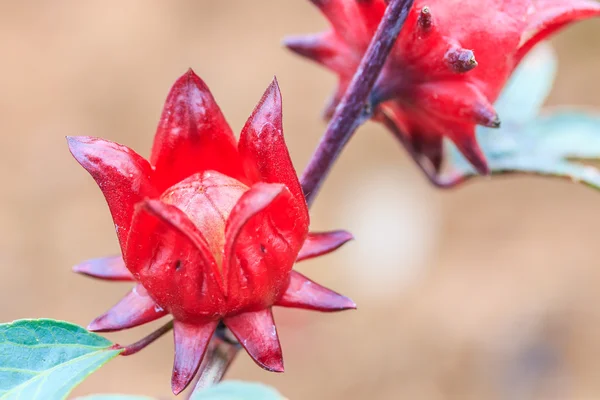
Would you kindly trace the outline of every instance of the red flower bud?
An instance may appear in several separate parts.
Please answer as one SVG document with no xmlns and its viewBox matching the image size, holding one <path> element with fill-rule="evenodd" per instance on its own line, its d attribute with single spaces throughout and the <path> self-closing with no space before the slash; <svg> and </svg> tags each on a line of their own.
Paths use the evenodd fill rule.
<svg viewBox="0 0 600 400">
<path fill-rule="evenodd" d="M 410 12 L 371 96 L 375 119 L 384 123 L 412 152 L 417 154 L 432 176 L 438 173 L 442 163 L 442 138 L 446 137 L 453 141 L 465 156 L 481 174 L 488 174 L 487 162 L 476 141 L 475 126 L 500 127 L 500 120 L 492 105 L 512 72 L 523 57 L 535 44 L 572 22 L 600 15 L 600 4 L 592 0 L 471 0 L 459 1 L 437 0 L 415 0 Z M 315 61 L 336 72 L 340 78 L 338 88 L 324 115 L 329 117 L 345 92 L 378 26 L 386 7 L 386 0 L 311 0 L 329 20 L 332 29 L 318 35 L 290 38 L 286 40 L 287 47 L 299 54 Z"/>
<path fill-rule="evenodd" d="M 190 70 L 175 83 L 166 101 L 149 162 L 127 147 L 100 139 L 87 137 L 69 137 L 70 152 L 98 183 L 109 205 L 122 251 L 122 257 L 111 257 L 89 261 L 74 267 L 76 272 L 103 279 L 136 281 L 136 286 L 112 309 L 92 322 L 88 329 L 95 331 L 113 331 L 137 326 L 169 314 L 174 317 L 175 359 L 172 386 L 174 392 L 179 393 L 189 384 L 200 364 L 207 346 L 219 322 L 224 323 L 258 364 L 268 370 L 283 371 L 282 355 L 271 311 L 273 305 L 328 311 L 337 311 L 356 307 L 351 300 L 319 285 L 291 270 L 295 261 L 314 257 L 335 250 L 353 237 L 344 231 L 308 234 L 309 217 L 306 203 L 282 135 L 281 97 L 277 82 L 273 81 L 243 129 L 237 147 L 232 131 L 203 81 Z"/>
</svg>

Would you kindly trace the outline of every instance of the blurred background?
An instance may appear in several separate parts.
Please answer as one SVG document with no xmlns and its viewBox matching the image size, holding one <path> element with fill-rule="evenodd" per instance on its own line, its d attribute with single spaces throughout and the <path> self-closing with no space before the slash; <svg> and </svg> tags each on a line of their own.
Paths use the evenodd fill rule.
<svg viewBox="0 0 600 400">
<path fill-rule="evenodd" d="M 347 228 L 358 238 L 337 253 L 300 265 L 299 269 L 317 281 L 355 299 L 360 310 L 330 315 L 283 309 L 275 311 L 286 361 L 286 374 L 264 373 L 242 352 L 227 377 L 270 383 L 292 400 L 309 399 L 600 399 L 600 263 L 597 251 L 600 234 L 600 195 L 588 189 L 561 181 L 528 178 L 485 180 L 448 192 L 438 192 L 429 185 L 392 137 L 380 125 L 368 124 L 363 127 L 338 162 L 313 209 L 313 229 Z M 85 259 L 116 253 L 118 248 L 111 219 L 101 193 L 86 172 L 69 156 L 64 135 L 92 135 L 123 143 L 147 156 L 166 93 L 174 81 L 191 66 L 208 84 L 232 126 L 238 132 L 275 73 L 283 90 L 285 135 L 297 168 L 301 172 L 325 127 L 319 112 L 334 86 L 334 75 L 285 51 L 280 44 L 283 35 L 319 31 L 326 23 L 307 0 L 203 1 L 2 1 L 0 8 L 0 321 L 40 317 L 63 319 L 84 325 L 116 303 L 128 289 L 128 284 L 107 284 L 71 274 L 71 266 Z M 558 79 L 549 104 L 572 104 L 600 109 L 600 53 L 598 49 L 600 25 L 596 19 L 566 30 L 553 40 L 560 59 Z M 135 393 L 169 398 L 173 342 L 169 334 L 136 356 L 119 358 L 104 367 L 77 389 L 76 395 L 97 392 Z M 153 328 L 148 326 L 108 337 L 123 344 L 137 340 Z"/>
</svg>

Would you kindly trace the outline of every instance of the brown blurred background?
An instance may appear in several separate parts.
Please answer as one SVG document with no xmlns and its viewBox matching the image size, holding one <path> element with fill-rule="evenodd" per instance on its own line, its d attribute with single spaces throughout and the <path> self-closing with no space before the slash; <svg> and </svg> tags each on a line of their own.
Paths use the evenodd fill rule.
<svg viewBox="0 0 600 400">
<path fill-rule="evenodd" d="M 266 374 L 242 353 L 227 377 L 268 382 L 291 399 L 517 399 L 600 399 L 600 260 L 597 252 L 600 235 L 600 196 L 589 189 L 559 181 L 525 178 L 477 182 L 452 192 L 438 192 L 429 186 L 391 136 L 376 124 L 366 124 L 342 156 L 313 210 L 314 229 L 348 228 L 358 239 L 336 254 L 299 266 L 310 277 L 353 298 L 359 305 L 359 311 L 329 315 L 278 309 L 277 316 L 286 362 L 285 375 Z M 71 274 L 70 267 L 81 260 L 118 252 L 114 229 L 101 193 L 86 172 L 68 154 L 64 135 L 96 135 L 126 144 L 147 156 L 165 95 L 173 81 L 190 66 L 207 82 L 237 133 L 275 73 L 283 91 L 286 138 L 298 171 L 303 169 L 325 126 L 318 115 L 336 80 L 328 72 L 289 54 L 279 44 L 284 35 L 322 30 L 326 23 L 306 0 L 202 1 L 0 1 L 0 11 L 0 321 L 46 316 L 84 324 L 114 305 L 129 285 L 98 282 Z M 554 41 L 560 57 L 559 77 L 549 103 L 600 107 L 600 21 L 585 22 L 560 34 Z M 80 386 L 75 394 L 99 392 L 137 393 L 168 398 L 173 343 L 170 334 L 138 355 L 113 361 Z M 151 329 L 144 327 L 109 337 L 121 343 L 133 342 Z"/>
</svg>

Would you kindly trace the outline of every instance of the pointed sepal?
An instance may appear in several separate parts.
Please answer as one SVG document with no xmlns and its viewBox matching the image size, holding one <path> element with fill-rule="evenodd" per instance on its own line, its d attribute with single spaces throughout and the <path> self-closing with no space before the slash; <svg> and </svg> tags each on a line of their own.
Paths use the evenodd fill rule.
<svg viewBox="0 0 600 400">
<path fill-rule="evenodd" d="M 314 5 L 318 7 L 323 14 L 329 21 L 333 29 L 345 43 L 352 43 L 355 41 L 360 41 L 365 50 L 371 38 L 377 25 L 377 11 L 381 11 L 381 17 L 383 14 L 382 8 L 376 9 L 372 7 L 377 3 L 381 3 L 382 0 L 365 0 L 367 4 L 362 7 L 359 6 L 359 1 L 319 0 L 310 0 Z"/>
<path fill-rule="evenodd" d="M 239 149 L 247 175 L 254 179 L 254 182 L 281 183 L 286 185 L 301 206 L 298 218 L 308 219 L 308 212 L 302 190 L 283 137 L 282 114 L 282 102 L 280 90 L 276 79 L 274 79 L 250 117 L 242 130 L 239 143 Z"/>
<path fill-rule="evenodd" d="M 223 262 L 223 274 L 226 278 L 227 293 L 241 293 L 245 292 L 271 294 L 262 298 L 260 306 L 269 306 L 281 294 L 274 292 L 272 288 L 284 286 L 287 276 L 293 265 L 308 232 L 308 224 L 306 220 L 297 220 L 294 216 L 294 209 L 299 207 L 296 200 L 285 186 L 280 184 L 257 183 L 241 196 L 228 218 L 225 229 L 225 248 Z M 247 298 L 238 301 L 257 301 L 258 299 Z"/>
<path fill-rule="evenodd" d="M 320 256 L 331 252 L 339 248 L 349 241 L 354 239 L 352 234 L 343 230 L 336 230 L 338 231 L 316 232 L 309 233 L 299 253 L 296 261 L 300 261 Z"/>
<path fill-rule="evenodd" d="M 155 137 L 150 160 L 156 169 L 155 180 L 161 191 L 195 173 L 207 170 L 214 170 L 239 179 L 242 179 L 241 165 L 233 133 L 207 85 L 190 69 L 176 81 L 167 97 Z"/>
<path fill-rule="evenodd" d="M 173 393 L 177 395 L 185 389 L 191 382 L 199 368 L 209 344 L 218 324 L 218 321 L 213 321 L 202 324 L 193 324 L 185 323 L 175 320 L 174 327 L 175 357 L 171 385 Z"/>
<path fill-rule="evenodd" d="M 348 57 L 353 57 L 353 52 L 335 33 L 331 31 L 321 33 L 312 35 L 290 36 L 284 38 L 283 43 L 287 48 L 296 54 L 306 58 L 329 69 L 336 71 L 343 77 L 350 78 L 355 71 L 346 61 Z"/>
<path fill-rule="evenodd" d="M 352 309 L 356 309 L 356 304 L 348 298 L 318 284 L 296 271 L 292 271 L 290 275 L 290 282 L 287 289 L 281 298 L 275 305 L 286 307 L 298 308 L 326 312 L 331 312 Z"/>
<path fill-rule="evenodd" d="M 133 281 L 134 279 L 132 275 L 126 267 L 123 258 L 120 256 L 113 256 L 88 260 L 76 265 L 72 268 L 73 272 L 104 280 L 119 281 Z"/>
<path fill-rule="evenodd" d="M 416 154 L 419 156 L 417 160 L 429 174 L 436 175 L 440 172 L 443 162 L 444 151 L 443 144 L 443 139 L 441 136 L 433 134 L 425 134 L 421 135 L 415 135 L 410 138 L 410 145 Z"/>
<path fill-rule="evenodd" d="M 164 203 L 159 200 L 146 200 L 137 205 L 128 242 L 126 263 L 138 282 L 152 289 L 152 294 L 156 301 L 165 307 L 177 319 L 184 320 L 194 317 L 205 316 L 208 320 L 214 315 L 207 315 L 207 310 L 217 310 L 223 305 L 223 289 L 218 267 L 205 239 L 202 234 L 184 212 L 172 205 Z"/>
<path fill-rule="evenodd" d="M 240 343 L 246 350 L 250 356 L 258 365 L 267 370 L 273 372 L 284 372 L 283 357 L 282 352 L 276 328 L 271 309 L 267 308 L 259 311 L 242 313 L 236 316 L 227 318 L 223 321 Z"/>
<path fill-rule="evenodd" d="M 342 42 L 330 32 L 319 33 L 321 34 L 295 36 L 291 36 L 284 38 L 283 43 L 288 49 L 297 54 L 334 70 L 339 70 L 343 69 L 345 64 L 343 63 L 344 57 L 340 57 L 340 52 L 350 54 L 347 50 L 345 44 Z"/>
<path fill-rule="evenodd" d="M 413 98 L 414 103 L 419 105 L 424 112 L 431 114 L 448 122 L 453 122 L 463 124 L 477 124 L 492 128 L 498 128 L 500 125 L 500 120 L 498 115 L 493 106 L 481 91 L 474 85 L 469 83 L 458 81 L 442 81 L 419 85 L 414 89 Z"/>
<path fill-rule="evenodd" d="M 406 122 L 404 113 L 398 105 L 393 102 L 387 102 L 385 105 L 385 111 L 378 114 L 376 118 L 383 123 L 405 148 L 426 174 L 430 180 L 434 180 L 441 170 L 444 156 L 443 139 L 441 135 L 433 131 L 420 131 L 412 132 Z"/>
<path fill-rule="evenodd" d="M 168 313 L 155 303 L 144 287 L 140 285 L 136 285 L 124 298 L 107 312 L 90 323 L 87 329 L 96 332 L 108 332 L 117 331 L 141 325 L 153 321 L 162 317 Z"/>
<path fill-rule="evenodd" d="M 473 130 L 453 134 L 450 138 L 457 148 L 471 164 L 480 175 L 484 175 L 486 176 L 490 174 L 490 170 L 485 156 L 477 140 L 474 129 Z"/>
<path fill-rule="evenodd" d="M 125 244 L 130 227 L 135 204 L 147 197 L 157 197 L 159 193 L 154 186 L 152 181 L 153 171 L 149 163 L 131 149 L 113 142 L 91 137 L 67 137 L 68 144 L 70 151 L 74 157 L 90 174 L 103 192 L 113 218 L 117 235 L 121 246 L 122 253 L 125 253 Z"/>
<path fill-rule="evenodd" d="M 592 0 L 537 0 L 533 6 L 528 10 L 526 27 L 521 36 L 521 40 L 515 59 L 518 62 L 537 44 L 559 30 L 572 23 L 591 18 L 600 16 L 600 3 Z"/>
</svg>

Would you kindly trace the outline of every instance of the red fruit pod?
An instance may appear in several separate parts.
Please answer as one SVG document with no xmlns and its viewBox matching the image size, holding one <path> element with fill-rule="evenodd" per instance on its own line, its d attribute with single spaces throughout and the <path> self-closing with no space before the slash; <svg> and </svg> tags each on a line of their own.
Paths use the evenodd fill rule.
<svg viewBox="0 0 600 400">
<path fill-rule="evenodd" d="M 600 4 L 592 0 L 485 0 L 456 2 L 443 0 L 415 0 L 409 14 L 369 99 L 375 107 L 374 119 L 382 122 L 392 131 L 432 178 L 436 176 L 442 163 L 440 152 L 442 138 L 450 138 L 481 175 L 488 173 L 488 166 L 474 135 L 476 125 L 499 127 L 500 119 L 492 105 L 521 59 L 533 46 L 553 33 L 573 22 L 600 15 Z M 291 50 L 324 66 L 338 74 L 339 82 L 331 104 L 327 105 L 325 115 L 329 117 L 348 86 L 384 13 L 386 0 L 355 1 L 339 0 L 312 1 L 330 22 L 331 29 L 323 34 L 288 39 L 285 43 Z"/>
<path fill-rule="evenodd" d="M 244 127 L 237 147 L 231 131 L 206 84 L 190 70 L 175 83 L 166 101 L 149 162 L 127 147 L 99 139 L 84 137 L 69 138 L 69 147 L 75 158 L 94 178 L 105 196 L 115 223 L 122 251 L 122 255 L 86 261 L 74 267 L 74 271 L 99 279 L 134 281 L 136 286 L 117 305 L 91 323 L 89 329 L 99 331 L 112 331 L 134 327 L 170 314 L 174 320 L 175 353 L 172 389 L 176 394 L 184 390 L 197 372 L 216 327 L 221 322 L 227 325 L 257 364 L 270 371 L 283 371 L 282 353 L 271 311 L 273 305 L 330 311 L 354 308 L 354 302 L 291 271 L 295 262 L 332 252 L 351 239 L 351 235 L 341 230 L 308 235 L 309 218 L 307 206 L 283 137 L 281 95 L 276 80 L 270 85 Z M 133 354 L 146 344 L 142 344 L 124 353 Z"/>
</svg>

